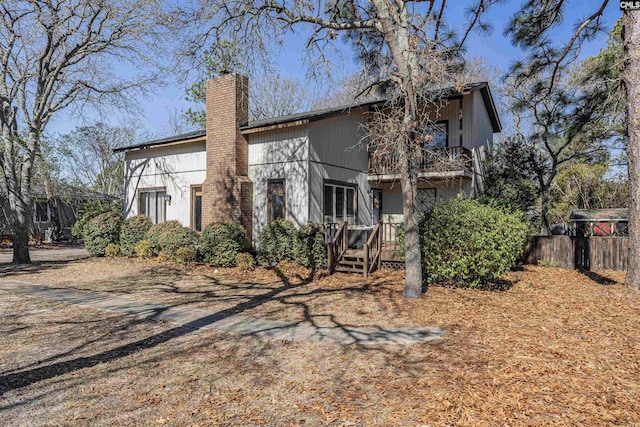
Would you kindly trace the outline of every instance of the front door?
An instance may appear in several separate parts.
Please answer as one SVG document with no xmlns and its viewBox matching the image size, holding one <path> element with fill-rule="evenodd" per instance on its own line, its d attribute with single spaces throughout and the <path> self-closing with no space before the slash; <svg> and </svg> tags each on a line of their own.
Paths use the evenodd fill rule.
<svg viewBox="0 0 640 427">
<path fill-rule="evenodd" d="M 372 189 L 372 216 L 373 224 L 377 224 L 378 222 L 382 221 L 382 190 L 376 189 Z"/>
</svg>

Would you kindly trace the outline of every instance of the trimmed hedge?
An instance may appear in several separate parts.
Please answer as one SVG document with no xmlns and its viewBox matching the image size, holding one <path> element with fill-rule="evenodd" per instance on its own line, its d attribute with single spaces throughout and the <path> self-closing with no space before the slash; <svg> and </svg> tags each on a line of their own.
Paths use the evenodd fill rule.
<svg viewBox="0 0 640 427">
<path fill-rule="evenodd" d="M 186 247 L 191 247 L 197 250 L 199 243 L 199 238 L 198 233 L 191 229 L 184 227 L 177 221 L 169 221 L 154 225 L 147 232 L 146 238 L 151 244 L 154 255 L 162 252 L 171 260 L 177 260 L 177 253 L 178 249 Z"/>
<path fill-rule="evenodd" d="M 134 250 L 137 243 L 145 239 L 146 234 L 153 224 L 150 218 L 144 215 L 137 215 L 127 219 L 122 226 L 120 234 L 120 243 L 122 250 L 122 255 L 131 256 L 134 254 Z"/>
<path fill-rule="evenodd" d="M 237 255 L 247 250 L 248 246 L 246 231 L 239 224 L 219 223 L 213 223 L 204 227 L 200 237 L 200 249 L 205 262 L 207 262 L 213 266 L 230 267 L 235 265 Z"/>
<path fill-rule="evenodd" d="M 437 203 L 431 213 L 420 222 L 421 245 L 423 268 L 423 278 L 428 283 L 447 282 L 469 287 L 480 287 L 497 279 L 513 267 L 526 244 L 529 233 L 529 227 L 526 219 L 522 213 L 506 209 L 493 204 L 483 204 L 476 200 L 460 198 L 441 203 Z M 404 260 L 404 236 L 402 230 L 398 230 L 397 239 L 401 249 L 400 254 Z"/>
<path fill-rule="evenodd" d="M 84 227 L 84 231 L 85 247 L 90 254 L 100 256 L 104 256 L 106 247 L 110 244 L 119 244 L 120 230 L 123 222 L 120 214 L 113 212 L 108 212 L 99 215 L 90 220 Z"/>
<path fill-rule="evenodd" d="M 283 260 L 295 260 L 296 256 L 295 246 L 297 231 L 294 225 L 289 221 L 281 219 L 272 222 L 263 227 L 258 237 L 258 262 L 264 266 L 272 266 Z"/>
<path fill-rule="evenodd" d="M 325 242 L 325 229 L 319 226 L 311 224 L 307 224 L 298 230 L 294 244 L 295 256 L 296 263 L 308 268 L 312 267 L 323 268 L 327 268 L 327 248 Z"/>
</svg>

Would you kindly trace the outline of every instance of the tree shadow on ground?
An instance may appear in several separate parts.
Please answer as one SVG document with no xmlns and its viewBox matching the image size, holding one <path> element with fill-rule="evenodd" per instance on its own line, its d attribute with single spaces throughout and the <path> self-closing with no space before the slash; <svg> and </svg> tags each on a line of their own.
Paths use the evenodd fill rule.
<svg viewBox="0 0 640 427">
<path fill-rule="evenodd" d="M 580 273 L 597 283 L 604 286 L 614 285 L 619 284 L 618 282 L 614 280 L 604 276 L 596 272 L 587 270 L 579 270 Z"/>
<path fill-rule="evenodd" d="M 102 335 L 95 336 L 81 344 L 23 367 L 6 371 L 0 375 L 0 395 L 40 382 L 105 363 L 115 361 L 145 350 L 154 348 L 177 338 L 190 334 L 198 329 L 212 325 L 233 315 L 240 314 L 272 301 L 280 303 L 283 310 L 288 307 L 294 307 L 303 313 L 302 319 L 294 322 L 283 322 L 252 332 L 241 334 L 247 336 L 268 336 L 272 333 L 302 325 L 311 329 L 314 339 L 330 341 L 330 336 L 338 331 L 351 344 L 365 348 L 371 345 L 372 340 L 384 333 L 400 333 L 383 325 L 368 325 L 369 331 L 359 330 L 363 325 L 342 322 L 333 314 L 314 314 L 308 302 L 323 295 L 335 293 L 350 293 L 359 294 L 370 292 L 370 285 L 366 283 L 335 288 L 315 288 L 287 294 L 291 290 L 303 287 L 311 282 L 317 272 L 312 269 L 307 277 L 297 274 L 288 275 L 276 269 L 278 281 L 266 286 L 250 282 L 241 284 L 224 283 L 209 277 L 209 289 L 193 291 L 180 289 L 174 282 L 183 277 L 177 269 L 161 268 L 150 271 L 143 271 L 140 275 L 122 280 L 129 286 L 139 286 L 155 276 L 154 288 L 161 286 L 166 293 L 186 294 L 189 298 L 155 308 L 142 319 L 134 318 L 117 330 L 125 330 L 145 322 L 162 319 L 162 314 L 172 307 L 180 307 L 196 301 L 231 301 L 232 305 L 168 330 L 91 355 L 64 360 L 80 352 L 88 346 L 99 342 L 115 330 L 107 328 Z M 19 271 L 23 274 L 36 272 L 44 268 L 58 268 L 74 261 L 66 261 L 23 266 Z M 246 289 L 262 291 L 256 295 L 246 295 Z M 15 275 L 15 265 L 7 271 Z"/>
<path fill-rule="evenodd" d="M 85 259 L 79 258 L 75 258 L 71 259 L 46 261 L 32 261 L 31 263 L 27 264 L 0 263 L 0 278 L 12 276 L 32 275 L 43 271 L 60 269 L 72 264 L 81 262 Z"/>
</svg>

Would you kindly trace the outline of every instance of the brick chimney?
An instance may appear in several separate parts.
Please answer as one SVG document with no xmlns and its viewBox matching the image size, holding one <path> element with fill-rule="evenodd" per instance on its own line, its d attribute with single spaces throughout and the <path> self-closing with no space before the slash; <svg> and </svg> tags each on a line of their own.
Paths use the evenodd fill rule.
<svg viewBox="0 0 640 427">
<path fill-rule="evenodd" d="M 248 122 L 248 77 L 232 72 L 207 81 L 206 86 L 206 178 L 203 184 L 202 215 L 203 226 L 215 222 L 227 222 L 238 223 L 246 229 L 249 241 L 252 242 L 253 194 L 253 185 L 248 176 L 248 144 L 240 130 L 240 126 Z"/>
</svg>

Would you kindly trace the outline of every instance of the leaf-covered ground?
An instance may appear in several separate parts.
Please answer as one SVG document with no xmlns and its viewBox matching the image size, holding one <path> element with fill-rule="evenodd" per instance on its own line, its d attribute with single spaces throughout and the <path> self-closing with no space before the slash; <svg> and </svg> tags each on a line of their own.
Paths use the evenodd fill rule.
<svg viewBox="0 0 640 427">
<path fill-rule="evenodd" d="M 187 270 L 153 261 L 92 259 L 73 262 L 38 264 L 22 269 L 0 264 L 0 277 L 96 291 L 167 303 L 219 310 L 233 309 L 253 316 L 307 322 L 318 326 L 341 325 L 358 327 L 437 326 L 448 332 L 443 340 L 408 346 L 382 346 L 280 341 L 254 337 L 237 337 L 204 330 L 184 330 L 167 323 L 142 322 L 126 316 L 0 292 L 0 425 L 313 425 L 396 425 L 400 426 L 491 425 L 640 425 L 640 293 L 621 286 L 622 273 L 587 273 L 531 266 L 506 276 L 502 291 L 481 291 L 431 287 L 420 300 L 408 301 L 401 297 L 403 275 L 399 272 L 377 272 L 370 280 L 344 275 L 328 276 L 293 267 L 278 272 L 259 269 L 250 273 L 201 267 Z"/>
</svg>

